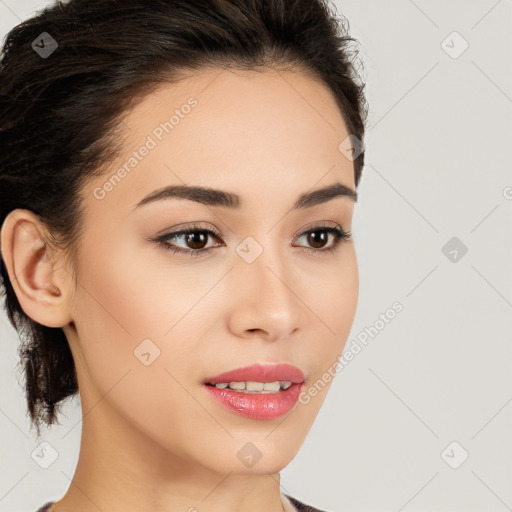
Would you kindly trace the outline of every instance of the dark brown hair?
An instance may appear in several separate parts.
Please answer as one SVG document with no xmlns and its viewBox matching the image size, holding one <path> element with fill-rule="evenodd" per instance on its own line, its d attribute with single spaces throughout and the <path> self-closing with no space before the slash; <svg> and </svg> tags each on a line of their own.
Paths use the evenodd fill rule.
<svg viewBox="0 0 512 512">
<path fill-rule="evenodd" d="M 335 98 L 349 133 L 363 141 L 368 108 L 357 68 L 357 41 L 349 35 L 348 21 L 324 0 L 72 0 L 47 7 L 8 32 L 0 60 L 0 226 L 9 212 L 17 208 L 29 209 L 48 227 L 48 242 L 76 257 L 81 232 L 83 213 L 79 192 L 87 179 L 102 172 L 102 165 L 113 160 L 122 150 L 122 115 L 162 83 L 174 83 L 187 71 L 221 68 L 261 70 L 270 68 L 294 69 L 308 73 L 326 84 Z M 21 308 L 8 277 L 4 262 L 0 259 L 7 315 L 22 340 L 19 353 L 26 379 L 26 397 L 31 421 L 40 436 L 40 423 L 52 425 L 63 400 L 78 393 L 74 362 L 63 330 L 42 325 L 32 320 Z M 356 188 L 360 180 L 364 159 L 364 151 L 353 161 Z"/>
</svg>

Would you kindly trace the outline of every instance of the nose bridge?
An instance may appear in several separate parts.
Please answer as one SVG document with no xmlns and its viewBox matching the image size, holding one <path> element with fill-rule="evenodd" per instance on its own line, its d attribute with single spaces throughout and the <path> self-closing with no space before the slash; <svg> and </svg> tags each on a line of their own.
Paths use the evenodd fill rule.
<svg viewBox="0 0 512 512">
<path fill-rule="evenodd" d="M 251 286 L 255 286 L 260 289 L 265 289 L 273 293 L 273 295 L 282 296 L 288 295 L 290 291 L 286 284 L 286 265 L 284 264 L 285 256 L 280 248 L 272 248 L 270 237 L 265 238 L 265 246 L 254 238 L 249 236 L 236 248 L 239 259 L 236 264 L 241 267 L 243 273 L 246 277 L 248 281 L 254 281 Z"/>
<path fill-rule="evenodd" d="M 263 329 L 269 332 L 279 329 L 282 335 L 289 334 L 297 325 L 301 304 L 297 298 L 294 290 L 289 266 L 286 262 L 286 256 L 280 247 L 271 247 L 270 237 L 266 238 L 265 247 L 252 237 L 248 237 L 236 248 L 237 256 L 235 265 L 240 276 L 241 288 L 238 293 L 239 305 L 243 308 L 250 307 L 251 312 L 250 316 L 252 324 L 251 329 Z"/>
</svg>

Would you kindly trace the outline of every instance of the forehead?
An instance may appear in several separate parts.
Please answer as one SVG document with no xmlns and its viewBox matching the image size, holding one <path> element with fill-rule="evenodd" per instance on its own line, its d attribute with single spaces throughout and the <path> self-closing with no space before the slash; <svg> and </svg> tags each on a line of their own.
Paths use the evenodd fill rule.
<svg viewBox="0 0 512 512">
<path fill-rule="evenodd" d="M 92 186 L 101 186 L 114 174 L 123 176 L 108 192 L 109 201 L 118 205 L 128 202 L 131 207 L 152 189 L 170 184 L 201 184 L 219 188 L 229 188 L 242 194 L 257 187 L 281 188 L 299 183 L 301 192 L 310 187 L 330 170 L 334 170 L 337 179 L 353 189 L 353 164 L 340 153 L 338 146 L 349 134 L 331 91 L 322 83 L 301 72 L 267 70 L 263 72 L 231 70 L 210 70 L 185 76 L 176 83 L 163 84 L 137 104 L 122 120 L 126 130 L 125 151 Z"/>
</svg>

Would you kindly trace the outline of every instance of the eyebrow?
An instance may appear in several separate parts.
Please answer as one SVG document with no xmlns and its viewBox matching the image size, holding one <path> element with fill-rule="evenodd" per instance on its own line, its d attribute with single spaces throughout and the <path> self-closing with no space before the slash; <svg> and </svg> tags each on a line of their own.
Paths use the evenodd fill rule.
<svg viewBox="0 0 512 512">
<path fill-rule="evenodd" d="M 176 198 L 189 200 L 212 206 L 231 208 L 240 208 L 242 203 L 240 196 L 236 194 L 212 188 L 196 186 L 176 185 L 171 185 L 154 191 L 147 195 L 136 205 L 134 209 L 146 204 L 162 200 Z M 340 183 L 335 183 L 324 188 L 304 193 L 299 196 L 292 208 L 293 209 L 303 209 L 312 207 L 321 204 L 338 197 L 347 197 L 356 203 L 358 199 L 357 193 L 350 188 Z"/>
</svg>

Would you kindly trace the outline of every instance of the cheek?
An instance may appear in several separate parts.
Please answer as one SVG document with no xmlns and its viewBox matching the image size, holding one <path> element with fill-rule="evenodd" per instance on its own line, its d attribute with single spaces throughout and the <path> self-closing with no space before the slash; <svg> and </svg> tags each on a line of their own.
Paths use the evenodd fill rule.
<svg viewBox="0 0 512 512">
<path fill-rule="evenodd" d="M 338 277 L 334 279 L 333 292 L 334 297 L 329 306 L 329 310 L 330 316 L 333 320 L 334 328 L 337 337 L 342 346 L 340 346 L 340 352 L 344 345 L 351 330 L 357 307 L 359 294 L 359 276 L 355 252 L 349 261 L 351 263 L 343 267 Z"/>
<path fill-rule="evenodd" d="M 131 233 L 113 239 L 99 238 L 95 245 L 90 241 L 89 246 L 102 247 L 96 252 L 102 256 L 98 262 L 84 256 L 81 268 L 81 275 L 88 293 L 82 294 L 82 298 L 90 313 L 88 318 L 106 329 L 118 333 L 119 338 L 130 338 L 133 344 L 146 338 L 169 339 L 165 335 L 172 329 L 179 327 L 180 318 L 186 323 L 186 315 L 205 293 L 219 272 L 202 267 L 200 281 L 197 273 L 184 256 L 179 256 L 179 261 L 173 253 L 144 240 L 142 236 L 138 238 Z"/>
<path fill-rule="evenodd" d="M 312 332 L 317 341 L 318 353 L 322 356 L 324 364 L 326 359 L 332 358 L 333 354 L 337 355 L 341 352 L 351 330 L 357 307 L 359 292 L 359 278 L 357 261 L 354 245 L 349 245 L 341 249 L 342 253 L 336 256 L 333 264 L 320 267 L 314 273 L 308 272 L 303 272 L 304 276 L 301 280 L 300 296 L 311 310 L 311 320 L 316 323 Z"/>
<path fill-rule="evenodd" d="M 313 275 L 307 274 L 302 283 L 302 298 L 314 313 L 310 314 L 311 322 L 308 334 L 312 338 L 309 343 L 307 339 L 303 347 L 305 352 L 302 356 L 313 370 L 302 392 L 297 411 L 297 416 L 302 418 L 306 421 L 315 417 L 326 397 L 331 385 L 338 374 L 338 367 L 337 362 L 342 354 L 353 324 L 358 302 L 359 284 L 359 276 L 356 255 L 354 245 L 342 248 L 343 252 L 336 261 L 336 265 L 326 266 Z"/>
<path fill-rule="evenodd" d="M 194 306 L 210 286 L 193 286 L 194 273 L 163 265 L 161 257 L 147 257 L 157 252 L 136 250 L 119 244 L 105 245 L 102 250 L 101 263 L 84 258 L 81 267 L 81 275 L 75 323 L 80 343 L 80 354 L 76 357 L 81 397 L 86 409 L 93 409 L 108 419 L 111 408 L 153 439 L 169 444 L 168 432 L 172 431 L 177 440 L 173 450 L 179 453 L 181 436 L 200 434 L 190 425 L 203 425 L 205 420 L 203 410 L 192 399 L 184 388 L 190 389 L 195 343 L 191 329 L 191 321 L 197 327 L 196 308 L 203 316 L 206 309 Z M 186 423 L 176 411 L 181 411 L 191 421 Z"/>
<path fill-rule="evenodd" d="M 167 254 L 164 250 L 149 246 L 147 242 L 125 236 L 113 239 L 109 236 L 84 239 L 84 246 L 97 248 L 83 251 L 80 269 L 77 310 L 75 316 L 82 355 L 86 363 L 84 367 L 89 374 L 88 379 L 105 393 L 128 371 L 130 381 L 136 376 L 152 389 L 158 389 L 162 384 L 161 379 L 172 388 L 177 386 L 165 368 L 181 382 L 190 379 L 190 366 L 202 334 L 202 327 L 208 318 L 221 314 L 212 308 L 211 300 L 202 300 L 224 269 L 203 270 L 198 281 L 198 273 L 182 259 L 180 265 L 172 261 L 172 253 Z M 100 259 L 89 258 L 88 254 L 102 254 Z"/>
</svg>

